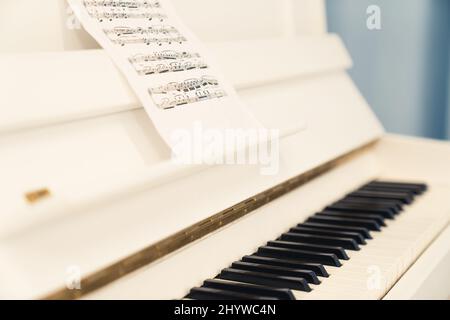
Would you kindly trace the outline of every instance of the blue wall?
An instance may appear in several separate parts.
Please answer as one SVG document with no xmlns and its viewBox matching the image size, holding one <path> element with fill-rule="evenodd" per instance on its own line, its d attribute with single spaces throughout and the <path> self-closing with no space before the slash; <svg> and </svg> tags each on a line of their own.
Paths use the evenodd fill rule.
<svg viewBox="0 0 450 320">
<path fill-rule="evenodd" d="M 450 87 L 448 79 L 450 67 L 450 0 L 327 0 L 328 19 L 330 31 L 340 34 L 351 54 L 355 65 L 350 74 L 388 131 L 405 134 L 437 138 L 446 138 L 450 131 L 446 121 L 450 121 L 450 98 L 448 94 Z M 366 26 L 367 15 L 366 10 L 369 5 L 377 5 L 381 8 L 382 30 L 370 31 Z"/>
<path fill-rule="evenodd" d="M 450 141 L 450 44 L 449 47 L 449 61 L 448 80 L 448 85 L 447 102 L 447 139 L 449 139 Z"/>
</svg>

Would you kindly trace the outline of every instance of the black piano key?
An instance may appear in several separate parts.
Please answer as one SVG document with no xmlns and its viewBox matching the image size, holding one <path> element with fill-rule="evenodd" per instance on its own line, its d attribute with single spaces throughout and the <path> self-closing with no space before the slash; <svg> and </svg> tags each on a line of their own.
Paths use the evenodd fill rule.
<svg viewBox="0 0 450 320">
<path fill-rule="evenodd" d="M 266 286 L 247 284 L 246 283 L 230 282 L 222 280 L 212 279 L 204 281 L 204 282 L 202 287 L 218 289 L 241 293 L 254 295 L 262 297 L 270 297 L 279 299 L 284 300 L 297 300 L 291 291 L 292 290 L 287 289 L 277 288 L 273 288 Z"/>
<path fill-rule="evenodd" d="M 395 207 L 382 207 L 380 206 L 361 203 L 348 201 L 339 201 L 329 205 L 329 207 L 333 206 L 337 206 L 347 208 L 353 208 L 367 210 L 365 211 L 380 212 L 387 211 L 392 213 L 393 214 L 397 213 L 398 209 Z"/>
<path fill-rule="evenodd" d="M 384 191 L 383 192 L 379 191 L 367 191 L 361 190 L 363 191 L 356 191 L 349 194 L 347 195 L 349 196 L 356 197 L 371 198 L 378 199 L 393 200 L 397 200 L 401 201 L 406 204 L 411 204 L 413 201 L 413 197 L 412 197 L 407 193 L 390 192 Z"/>
<path fill-rule="evenodd" d="M 379 209 L 388 209 L 392 210 L 395 215 L 400 212 L 402 208 L 402 201 L 391 201 L 381 200 L 372 198 L 354 197 L 350 197 L 348 196 L 334 203 L 335 204 L 346 204 Z"/>
<path fill-rule="evenodd" d="M 387 209 L 370 208 L 369 206 L 362 206 L 351 204 L 342 204 L 338 203 L 340 204 L 334 204 L 326 207 L 325 210 L 339 211 L 350 212 L 362 212 L 373 213 L 383 215 L 390 218 L 393 218 L 395 214 L 395 210 Z"/>
<path fill-rule="evenodd" d="M 353 240 L 357 243 L 361 245 L 367 244 L 364 238 L 361 234 L 355 232 L 335 231 L 323 229 L 317 229 L 305 227 L 294 227 L 289 230 L 289 232 L 303 234 L 307 234 L 325 236 L 348 238 L 354 239 Z"/>
<path fill-rule="evenodd" d="M 387 200 L 374 198 L 356 197 L 351 196 L 347 196 L 338 202 L 351 202 L 369 205 L 373 205 L 385 207 L 388 207 L 396 209 L 397 213 L 398 213 L 403 210 L 404 203 L 402 201 L 398 200 Z"/>
<path fill-rule="evenodd" d="M 378 180 L 374 180 L 370 182 L 369 181 L 368 185 L 382 185 L 397 186 L 415 189 L 426 190 L 427 188 L 427 184 L 423 183 L 411 182 L 404 182 L 392 181 Z"/>
<path fill-rule="evenodd" d="M 397 187 L 414 191 L 415 193 L 420 194 L 427 190 L 427 186 L 426 184 L 418 183 L 404 183 L 398 182 L 378 181 L 373 181 L 369 183 L 366 185 L 372 186 L 393 187 Z"/>
<path fill-rule="evenodd" d="M 395 217 L 395 212 L 389 209 L 368 209 L 368 207 L 366 207 L 367 209 L 361 207 L 357 207 L 351 206 L 344 204 L 334 204 L 329 206 L 328 206 L 324 209 L 327 211 L 332 211 L 349 212 L 349 213 L 353 212 L 360 213 L 377 214 L 387 219 L 394 219 Z"/>
<path fill-rule="evenodd" d="M 341 226 L 324 223 L 303 222 L 305 223 L 298 224 L 297 227 L 305 227 L 317 229 L 322 230 L 343 231 L 346 232 L 355 232 L 359 234 L 365 239 L 372 239 L 369 229 L 363 227 Z"/>
<path fill-rule="evenodd" d="M 190 292 L 186 297 L 186 298 L 198 300 L 280 300 L 279 298 L 271 297 L 261 296 L 230 291 L 220 289 L 212 288 L 207 288 L 203 287 L 199 288 L 192 288 Z"/>
<path fill-rule="evenodd" d="M 285 259 L 275 258 L 264 256 L 251 255 L 249 256 L 244 256 L 241 260 L 245 262 L 257 263 L 262 264 L 285 267 L 292 269 L 296 269 L 309 270 L 314 272 L 317 276 L 326 277 L 330 277 L 323 265 L 315 263 L 311 263 L 303 262 L 300 260 L 289 260 Z"/>
<path fill-rule="evenodd" d="M 360 249 L 357 243 L 351 238 L 337 237 L 323 236 L 293 233 L 288 232 L 280 236 L 280 240 L 285 241 L 316 244 L 319 245 L 325 245 L 341 247 L 345 249 L 357 251 Z"/>
<path fill-rule="evenodd" d="M 263 273 L 251 271 L 241 270 L 230 268 L 225 268 L 216 278 L 227 280 L 241 282 L 278 288 L 285 288 L 302 291 L 310 292 L 311 290 L 306 280 L 292 277 L 284 276 L 280 276 L 272 274 Z"/>
<path fill-rule="evenodd" d="M 334 246 L 330 246 L 320 245 L 305 243 L 286 241 L 277 240 L 275 241 L 269 241 L 266 246 L 286 248 L 297 250 L 302 250 L 309 251 L 313 253 L 323 253 L 334 254 L 338 258 L 344 260 L 349 260 L 349 258 L 345 251 L 342 247 Z"/>
<path fill-rule="evenodd" d="M 366 239 L 371 239 L 370 231 L 380 231 L 381 227 L 385 225 L 384 219 L 390 219 L 401 212 L 404 205 L 412 202 L 416 195 L 423 193 L 428 187 L 424 184 L 402 183 L 379 181 L 374 181 L 365 185 L 331 205 L 325 210 L 314 215 L 282 235 L 275 241 L 269 241 L 266 245 L 259 248 L 256 253 L 244 257 L 239 261 L 232 264 L 230 268 L 225 268 L 214 280 L 206 280 L 200 288 L 193 288 L 187 297 L 194 299 L 208 299 L 259 300 L 278 299 L 295 300 L 292 290 L 312 291 L 308 283 L 320 284 L 319 277 L 329 277 L 324 265 L 328 266 L 342 267 L 340 259 L 349 259 L 345 250 L 359 250 L 359 245 L 366 244 Z"/>
<path fill-rule="evenodd" d="M 304 279 L 309 283 L 314 284 L 320 284 L 320 280 L 319 280 L 314 272 L 308 270 L 292 269 L 287 268 L 278 266 L 273 266 L 255 263 L 245 262 L 240 261 L 232 263 L 231 268 L 258 272 L 278 275 Z"/>
<path fill-rule="evenodd" d="M 409 198 L 414 199 L 416 195 L 416 193 L 415 192 L 408 189 L 404 189 L 395 187 L 387 187 L 369 186 L 365 186 L 361 188 L 357 191 L 365 191 L 384 192 L 401 193 L 406 194 Z"/>
<path fill-rule="evenodd" d="M 256 255 L 270 257 L 274 258 L 275 257 L 283 259 L 300 259 L 298 260 L 309 262 L 338 267 L 342 266 L 342 265 L 337 256 L 333 254 L 323 253 L 316 253 L 309 251 L 289 249 L 287 248 L 267 246 L 263 246 L 258 249 Z"/>
<path fill-rule="evenodd" d="M 381 226 L 386 226 L 385 221 L 384 223 L 385 218 L 381 215 L 374 214 L 370 213 L 360 212 L 349 212 L 337 211 L 327 210 L 320 212 L 316 213 L 316 215 L 329 216 L 345 217 L 346 218 L 358 218 L 370 220 L 374 221 L 380 225 Z"/>
<path fill-rule="evenodd" d="M 319 223 L 323 223 L 327 224 L 344 226 L 361 227 L 366 228 L 372 231 L 380 231 L 381 229 L 380 225 L 370 220 L 359 219 L 341 218 L 337 217 L 319 216 L 315 215 L 307 219 L 307 222 Z"/>
</svg>

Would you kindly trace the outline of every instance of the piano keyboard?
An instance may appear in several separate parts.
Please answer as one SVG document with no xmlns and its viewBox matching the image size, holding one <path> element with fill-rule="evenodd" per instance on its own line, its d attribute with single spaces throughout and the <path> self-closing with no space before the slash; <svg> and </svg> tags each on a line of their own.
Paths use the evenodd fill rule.
<svg viewBox="0 0 450 320">
<path fill-rule="evenodd" d="M 321 299 L 359 299 L 362 292 L 372 292 L 376 299 L 379 292 L 388 290 L 398 278 L 400 270 L 404 269 L 402 263 L 404 256 L 412 257 L 414 253 L 408 250 L 420 226 L 414 218 L 415 225 L 408 224 L 408 215 L 401 215 L 428 187 L 424 184 L 418 184 L 394 182 L 372 181 L 299 224 L 293 227 L 274 241 L 270 241 L 256 250 L 253 254 L 245 256 L 220 272 L 215 278 L 204 281 L 201 287 L 192 288 L 185 298 L 205 300 L 274 300 Z"/>
</svg>

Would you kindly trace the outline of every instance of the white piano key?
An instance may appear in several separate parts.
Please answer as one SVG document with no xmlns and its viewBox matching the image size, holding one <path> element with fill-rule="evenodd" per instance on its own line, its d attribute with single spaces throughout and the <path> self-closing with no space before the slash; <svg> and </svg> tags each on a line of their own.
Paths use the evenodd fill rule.
<svg viewBox="0 0 450 320">
<path fill-rule="evenodd" d="M 429 210 L 419 211 L 420 207 L 411 206 L 405 207 L 404 211 L 394 220 L 387 221 L 387 226 L 380 232 L 372 232 L 373 239 L 368 241 L 366 246 L 362 246 L 362 250 L 353 254 L 350 260 L 345 262 L 341 268 L 335 268 L 327 279 L 315 290 L 309 294 L 303 294 L 298 298 L 305 299 L 380 299 L 397 281 L 426 246 L 433 234 L 442 227 L 445 215 L 435 211 L 429 214 Z M 418 200 L 423 198 L 418 196 Z"/>
<path fill-rule="evenodd" d="M 449 208 L 446 199 L 449 188 L 429 190 L 425 195 L 418 197 L 412 206 L 407 206 L 395 220 L 389 220 L 387 227 L 383 228 L 381 232 L 372 232 L 373 239 L 367 241 L 367 245 L 362 245 L 360 251 L 347 251 L 351 256 L 349 261 L 340 260 L 343 264 L 341 268 L 324 266 L 330 276 L 326 278 L 320 277 L 321 285 L 310 285 L 313 291 L 309 292 L 292 291 L 298 300 L 343 299 L 381 299 L 390 290 L 449 221 Z M 140 285 L 144 282 L 151 282 L 160 278 L 164 279 L 169 270 L 176 271 L 181 263 L 188 263 L 175 255 L 174 262 L 166 264 L 162 261 L 159 273 L 151 268 L 141 274 L 127 280 L 120 281 L 89 296 L 94 297 L 106 298 L 124 295 L 145 298 L 153 297 L 151 288 L 144 291 Z M 256 214 L 246 230 L 242 223 L 237 223 L 223 231 L 227 236 L 220 237 L 214 242 L 215 236 L 207 237 L 201 247 L 195 251 L 199 244 L 191 247 L 191 251 L 200 252 L 198 258 L 202 257 L 209 248 L 221 246 L 222 250 L 225 239 L 232 239 L 240 234 L 251 234 L 250 230 L 254 230 L 255 223 L 263 223 Z M 187 288 L 200 285 L 205 278 L 199 276 L 195 283 L 184 276 L 176 279 L 190 283 Z M 222 268 L 234 260 L 230 260 L 216 267 L 209 275 L 214 275 Z M 265 223 L 270 224 L 273 219 L 273 215 L 268 215 Z M 285 229 L 291 228 L 293 224 L 286 224 Z M 198 267 L 195 272 L 191 271 L 190 275 L 198 274 Z M 231 228 L 235 228 L 235 233 L 229 234 Z M 272 238 L 266 237 L 260 244 Z M 185 257 L 193 257 L 192 252 Z M 177 286 L 168 284 L 170 288 Z"/>
</svg>

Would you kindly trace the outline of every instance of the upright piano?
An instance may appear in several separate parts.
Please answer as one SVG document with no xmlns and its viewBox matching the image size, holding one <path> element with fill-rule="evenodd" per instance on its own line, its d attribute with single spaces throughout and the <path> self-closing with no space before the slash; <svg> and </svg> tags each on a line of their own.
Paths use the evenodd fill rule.
<svg viewBox="0 0 450 320">
<path fill-rule="evenodd" d="M 445 142 L 387 134 L 347 73 L 353 63 L 339 36 L 326 32 L 324 1 L 315 0 L 245 0 L 172 0 L 184 20 L 207 45 L 225 74 L 255 117 L 267 128 L 281 129 L 279 172 L 274 175 L 262 175 L 257 165 L 177 165 L 170 161 L 171 156 L 127 82 L 108 57 L 75 23 L 64 1 L 3 0 L 0 6 L 3 15 L 8 15 L 10 23 L 0 30 L 3 41 L 0 58 L 0 298 L 37 299 L 448 299 L 450 295 L 450 144 Z M 20 23 L 33 25 L 26 28 L 15 28 Z M 23 10 L 25 3 L 35 9 Z"/>
</svg>

